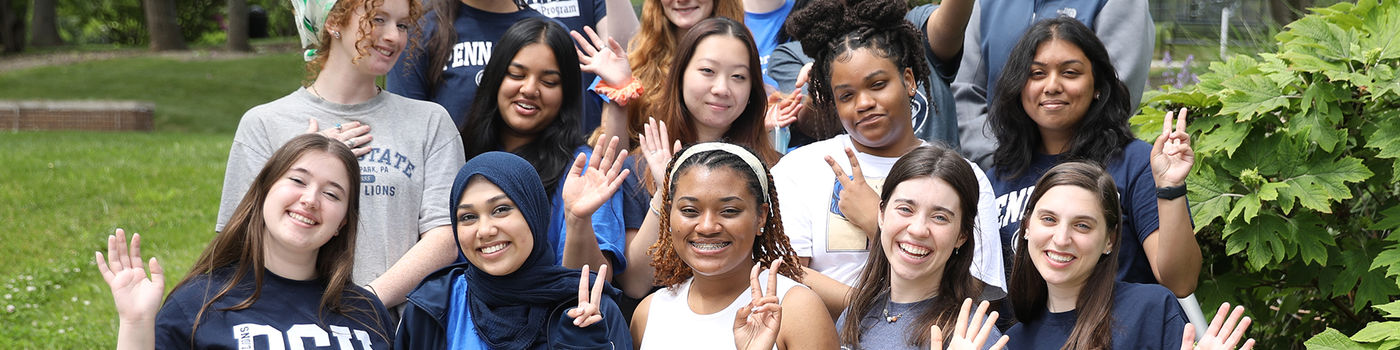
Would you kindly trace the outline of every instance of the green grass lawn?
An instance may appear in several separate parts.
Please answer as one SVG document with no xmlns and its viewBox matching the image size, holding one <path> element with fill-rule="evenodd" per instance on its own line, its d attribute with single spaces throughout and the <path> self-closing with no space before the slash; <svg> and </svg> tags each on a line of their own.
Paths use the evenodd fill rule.
<svg viewBox="0 0 1400 350">
<path fill-rule="evenodd" d="M 229 145 L 239 118 L 247 108 L 276 99 L 296 89 L 304 74 L 299 53 L 287 53 L 226 60 L 180 60 L 148 57 L 105 60 L 0 73 L 0 99 L 130 99 L 156 102 L 156 132 L 0 132 L 0 206 L 0 294 L 0 349 L 102 348 L 114 345 L 117 321 L 109 292 L 93 263 L 93 252 L 105 248 L 105 237 L 119 227 L 144 235 L 144 255 L 158 257 L 166 268 L 168 288 L 178 282 L 212 236 Z"/>
<path fill-rule="evenodd" d="M 183 131 L 232 133 L 244 111 L 254 106 L 283 96 L 296 89 L 306 75 L 300 53 L 283 53 L 248 58 L 221 60 L 182 60 L 150 57 L 124 58 L 36 68 L 0 74 L 0 99 L 100 99 L 152 101 L 156 103 L 155 126 L 158 131 Z"/>
<path fill-rule="evenodd" d="M 230 134 L 163 133 L 25 132 L 0 134 L 0 165 L 0 225 L 0 254 L 7 262 L 0 265 L 0 328 L 0 348 L 95 348 L 114 344 L 117 323 L 111 297 L 93 262 L 93 252 L 105 248 L 105 237 L 118 227 L 144 235 L 144 255 L 158 257 L 167 270 L 169 287 L 179 280 L 212 236 Z"/>
</svg>

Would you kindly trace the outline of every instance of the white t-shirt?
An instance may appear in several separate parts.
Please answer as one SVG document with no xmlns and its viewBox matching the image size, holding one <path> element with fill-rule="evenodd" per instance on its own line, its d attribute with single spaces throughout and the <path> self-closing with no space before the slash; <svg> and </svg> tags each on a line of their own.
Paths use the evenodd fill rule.
<svg viewBox="0 0 1400 350">
<path fill-rule="evenodd" d="M 848 135 L 843 134 L 804 146 L 788 153 L 772 169 L 785 231 L 797 255 L 811 258 L 811 268 L 848 285 L 856 283 L 867 259 L 869 243 L 867 235 L 844 218 L 837 207 L 840 191 L 834 174 L 823 158 L 829 155 L 850 175 L 850 163 L 843 149 L 854 148 Z M 978 213 L 974 230 L 976 251 L 970 271 L 973 276 L 999 291 L 984 291 L 984 297 L 999 298 L 1005 293 L 1005 278 L 1000 240 L 997 230 L 997 210 L 993 188 L 983 171 L 974 164 L 969 162 L 977 178 L 979 190 Z M 898 159 L 897 157 L 880 157 L 856 151 L 856 155 L 867 183 L 878 193 L 889 171 Z"/>
<path fill-rule="evenodd" d="M 690 307 L 688 303 L 689 290 L 694 280 L 694 276 L 673 289 L 669 288 L 659 290 L 652 295 L 647 315 L 647 322 L 640 348 L 644 350 L 651 349 L 734 349 L 733 324 L 738 311 L 752 301 L 751 292 L 748 288 L 725 308 L 712 314 L 697 314 Z M 779 274 L 776 293 L 781 304 L 789 290 L 795 287 L 806 287 L 787 277 Z M 768 288 L 768 277 L 759 278 L 761 287 Z"/>
</svg>

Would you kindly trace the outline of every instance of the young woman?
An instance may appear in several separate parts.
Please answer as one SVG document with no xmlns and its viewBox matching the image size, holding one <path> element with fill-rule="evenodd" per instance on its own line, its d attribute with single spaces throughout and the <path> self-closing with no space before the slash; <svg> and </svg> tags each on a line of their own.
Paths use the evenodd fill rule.
<svg viewBox="0 0 1400 350">
<path fill-rule="evenodd" d="M 140 255 L 141 236 L 134 235 L 128 249 L 122 229 L 108 239 L 108 256 L 96 253 L 96 263 L 113 294 L 120 321 L 118 344 L 119 349 L 184 348 L 230 348 L 250 346 L 281 348 L 283 344 L 328 344 L 333 340 L 343 344 L 357 343 L 387 349 L 392 339 L 390 314 L 372 293 L 351 283 L 357 236 L 359 166 L 349 148 L 338 142 L 319 135 L 302 135 L 289 141 L 271 156 L 237 206 L 231 221 L 208 245 L 189 272 L 161 305 L 164 283 L 163 269 L 154 257 L 150 261 L 151 277 L 147 279 Z"/>
<path fill-rule="evenodd" d="M 459 170 L 452 189 L 453 229 L 459 249 L 460 262 L 431 274 L 408 296 L 409 302 L 398 331 L 395 348 L 406 349 L 627 349 L 632 345 L 626 322 L 612 298 L 616 290 L 604 286 L 605 264 L 589 288 L 589 266 L 583 266 L 582 273 L 559 266 L 545 232 L 549 221 L 549 203 L 540 180 L 528 162 L 510 153 L 488 152 L 473 158 Z M 571 201 L 570 210 L 589 212 L 598 208 L 620 185 L 622 174 L 608 170 L 621 167 L 622 161 L 605 162 L 596 154 L 590 161 L 588 176 L 583 175 L 584 159 L 576 158 L 566 182 L 585 188 L 581 200 Z"/>
<path fill-rule="evenodd" d="M 549 18 L 527 7 L 524 0 L 426 0 L 427 14 L 421 23 L 421 35 L 408 50 L 410 54 L 395 64 L 386 77 L 386 86 L 389 91 L 414 99 L 435 102 L 446 109 L 457 127 L 465 124 L 479 83 L 478 79 L 506 28 L 518 21 L 529 18 Z"/>
<path fill-rule="evenodd" d="M 989 109 L 997 97 L 998 81 L 1007 71 L 1005 67 L 1017 42 L 1036 21 L 1068 16 L 1095 30 L 1092 34 L 1104 42 L 1118 78 L 1124 81 L 1132 98 L 1128 101 L 1135 111 L 1146 84 L 1154 47 L 1155 29 L 1147 0 L 1075 0 L 1050 2 L 993 0 L 982 0 L 970 5 L 971 17 L 965 20 L 965 34 L 960 32 L 957 42 L 951 42 L 961 51 L 959 69 L 952 83 L 952 91 L 956 99 L 962 153 L 985 168 L 993 167 L 993 155 L 998 145 L 991 131 Z"/>
<path fill-rule="evenodd" d="M 626 266 L 625 241 L 626 233 L 639 227 L 645 214 L 647 199 L 644 194 L 634 194 L 635 184 L 616 194 L 600 209 L 586 216 L 566 211 L 564 179 L 576 154 L 590 155 L 596 150 L 587 146 L 578 126 L 582 109 L 580 104 L 581 86 L 564 82 L 579 80 L 580 72 L 577 57 L 566 30 L 551 19 L 528 18 L 514 24 L 503 34 L 484 71 L 472 108 L 470 121 L 460 130 L 468 158 L 492 151 L 507 151 L 526 159 L 534 168 L 552 200 L 547 236 L 558 261 L 568 268 L 579 268 L 586 264 L 615 266 L 614 271 L 624 271 Z M 619 155 L 615 147 L 596 151 L 607 152 L 606 162 L 611 162 L 615 155 L 625 160 L 625 150 Z"/>
<path fill-rule="evenodd" d="M 364 235 L 358 241 L 354 281 L 374 293 L 389 306 L 400 304 L 405 294 L 426 274 L 448 264 L 453 260 L 448 210 L 432 204 L 446 201 L 453 171 L 464 162 L 460 139 L 445 111 L 434 103 L 413 100 L 382 91 L 374 81 L 388 71 L 405 47 L 410 31 L 421 14 L 417 1 L 407 0 L 295 0 L 298 27 L 304 43 L 312 48 L 307 66 L 312 83 L 282 98 L 250 109 L 241 119 L 230 150 L 216 231 L 226 230 L 236 207 L 258 171 L 278 147 L 295 136 L 327 126 L 321 133 L 335 138 L 355 150 L 363 177 L 361 185 L 346 191 L 362 200 L 359 226 Z M 373 136 L 366 134 L 373 126 Z"/>
<path fill-rule="evenodd" d="M 680 44 L 683 38 L 695 25 L 708 18 L 721 17 L 742 21 L 744 14 L 741 0 L 647 0 L 643 2 L 639 31 L 632 39 L 626 56 L 629 74 L 612 80 L 601 72 L 597 73 L 607 84 L 620 87 L 629 83 L 629 77 L 635 77 L 643 90 L 642 95 L 627 108 L 628 135 L 639 135 L 650 117 L 662 115 L 655 109 L 666 105 L 669 99 L 658 93 L 668 81 L 674 83 L 671 72 L 675 66 L 676 54 L 685 46 Z M 752 76 L 754 80 L 762 79 L 760 72 Z M 741 23 L 740 28 L 747 33 Z M 750 44 L 750 50 L 755 46 Z"/>
<path fill-rule="evenodd" d="M 816 109 L 835 111 L 848 135 L 842 135 L 792 150 L 773 169 L 785 219 L 783 223 L 803 264 L 848 285 L 854 285 L 865 266 L 873 240 L 878 240 L 879 187 L 899 157 L 926 143 L 915 137 L 910 104 L 918 82 L 929 75 L 921 39 L 912 25 L 903 19 L 908 4 L 899 0 L 854 1 L 849 7 L 834 1 L 814 2 L 790 19 L 790 27 L 809 29 L 796 35 L 814 61 L 808 84 Z M 974 198 L 979 207 L 972 225 L 974 242 L 970 269 L 972 275 L 993 288 L 985 288 L 987 300 L 1002 297 L 1004 288 L 1000 243 L 990 229 L 995 225 L 991 186 L 979 169 L 973 168 L 978 191 Z M 838 310 L 846 295 L 822 295 L 832 309 Z"/>
<path fill-rule="evenodd" d="M 651 106 L 628 105 L 629 110 L 648 108 L 646 117 L 635 126 L 656 125 L 658 119 L 667 127 L 668 136 L 684 145 L 723 140 L 759 150 L 761 157 L 768 162 L 775 162 L 781 155 L 772 148 L 765 123 L 769 113 L 777 115 L 779 111 L 769 111 L 761 76 L 760 63 L 752 36 L 741 22 L 725 17 L 711 17 L 694 24 L 681 39 L 675 57 L 675 66 L 667 71 L 666 81 L 642 96 L 642 100 L 658 97 Z M 603 81 L 632 81 L 633 77 L 626 60 L 609 53 L 613 48 L 595 47 L 587 43 L 602 44 L 602 38 L 590 35 L 590 41 L 575 33 L 575 39 L 586 48 L 579 52 L 586 69 L 597 71 Z M 642 79 L 641 72 L 637 72 L 637 79 Z M 640 139 L 643 130 L 636 130 Z"/>
<path fill-rule="evenodd" d="M 1117 257 L 1123 249 L 1119 232 L 1126 225 L 1119 202 L 1121 197 L 1111 175 L 1096 164 L 1071 161 L 1054 166 L 1036 182 L 1020 225 L 1009 288 L 1017 292 L 1009 297 L 1020 323 L 1008 330 L 1009 347 L 1015 349 L 1233 349 L 1251 322 L 1248 317 L 1236 324 L 1243 312 L 1238 306 L 1224 323 L 1229 303 L 1222 305 L 1201 341 L 1192 346 L 1195 335 L 1174 295 L 1161 285 L 1129 283 L 1117 279 Z M 1242 349 L 1253 348 L 1251 338 L 1243 343 Z"/>
<path fill-rule="evenodd" d="M 1126 86 L 1119 81 L 1104 45 L 1080 22 L 1068 17 L 1045 20 L 1034 24 L 1017 45 L 1001 74 L 991 109 L 991 126 L 1000 145 L 995 152 L 992 180 L 1000 212 L 1001 242 L 1009 248 L 1017 241 L 1016 233 L 1026 218 L 1023 214 L 1036 180 L 1052 166 L 1069 160 L 1085 160 L 1102 164 L 1117 185 L 1126 219 L 1112 238 L 1119 244 L 1117 279 L 1125 282 L 1161 284 L 1182 298 L 1195 290 L 1202 260 L 1187 208 L 1185 180 L 1195 160 L 1185 129 L 1185 110 L 1180 111 L 1176 131 L 1169 129 L 1173 116 L 1170 112 L 1162 134 L 1153 146 L 1135 139 L 1127 122 L 1134 109 Z"/>
<path fill-rule="evenodd" d="M 632 333 L 640 348 L 726 348 L 732 345 L 748 348 L 773 348 L 762 341 L 751 343 L 754 323 L 746 313 L 753 310 L 769 311 L 768 302 L 779 302 L 781 310 L 775 323 L 763 322 L 763 329 L 776 331 L 774 341 L 780 349 L 832 349 L 837 347 L 835 328 L 817 296 L 798 282 L 801 272 L 781 227 L 775 193 L 765 166 L 755 154 L 737 145 L 722 143 L 702 143 L 684 149 L 671 163 L 662 195 L 660 237 L 651 248 L 657 284 L 668 287 L 647 297 L 639 304 L 632 320 Z M 769 265 L 782 276 L 771 277 L 767 285 L 758 285 L 757 265 Z"/>
<path fill-rule="evenodd" d="M 926 57 L 930 74 L 916 88 L 911 115 L 916 137 L 929 142 L 942 142 L 961 150 L 962 137 L 958 135 L 959 122 L 954 109 L 954 98 L 948 83 L 960 70 L 956 62 L 962 51 L 962 39 L 974 0 L 946 0 L 936 4 L 926 4 L 911 8 L 903 18 L 915 26 L 928 49 L 922 52 Z M 813 59 L 804 53 L 801 41 L 789 41 L 777 46 L 772 52 L 764 72 L 776 82 L 778 90 L 793 93 L 805 93 L 805 77 L 800 84 L 798 78 L 804 67 L 809 67 Z M 844 132 L 834 112 L 805 109 L 792 129 L 791 147 L 795 147 L 826 139 Z M 807 0 L 796 2 L 793 11 L 794 16 L 801 12 Z M 806 32 L 806 28 L 792 27 L 787 30 L 794 32 Z"/>
</svg>

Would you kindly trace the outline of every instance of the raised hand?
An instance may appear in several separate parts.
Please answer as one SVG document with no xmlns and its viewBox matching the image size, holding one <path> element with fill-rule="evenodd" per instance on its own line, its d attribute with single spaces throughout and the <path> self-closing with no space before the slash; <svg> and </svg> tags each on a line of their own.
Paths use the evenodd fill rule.
<svg viewBox="0 0 1400 350">
<path fill-rule="evenodd" d="M 345 144 L 351 148 L 352 152 L 355 156 L 362 156 L 370 152 L 371 148 L 365 146 L 373 140 L 373 136 L 369 134 L 370 127 L 359 122 L 351 122 L 343 124 L 337 124 L 333 127 L 324 129 L 324 130 L 319 129 L 318 121 L 314 118 L 309 118 L 309 123 L 305 133 L 317 133 Z"/>
<path fill-rule="evenodd" d="M 595 74 L 609 85 L 619 88 L 629 83 L 632 79 L 632 74 L 626 54 L 619 43 L 610 37 L 604 41 L 591 27 L 585 26 L 584 30 L 588 36 L 588 40 L 576 31 L 569 32 L 578 45 L 576 52 L 579 57 L 581 71 Z"/>
<path fill-rule="evenodd" d="M 804 106 L 803 101 L 804 96 L 799 91 L 795 91 L 789 96 L 785 98 L 781 92 L 775 92 L 768 97 L 769 103 L 768 109 L 765 112 L 765 126 L 766 130 L 770 131 L 774 129 L 788 126 L 798 119 L 799 113 Z"/>
<path fill-rule="evenodd" d="M 734 323 L 734 336 L 736 349 L 743 350 L 767 350 L 775 347 L 781 323 L 781 304 L 776 294 L 778 281 L 777 272 L 782 263 L 782 258 L 773 261 L 768 272 L 768 289 L 765 291 L 759 280 L 762 264 L 757 262 L 751 270 L 750 281 L 751 301 L 749 305 L 740 309 L 736 315 Z"/>
<path fill-rule="evenodd" d="M 960 310 L 952 336 L 949 340 L 947 350 L 978 350 L 982 349 L 999 316 L 998 312 L 994 311 L 983 321 L 983 317 L 990 305 L 985 299 L 981 303 L 969 323 L 968 319 L 973 299 L 969 298 L 964 301 Z M 930 332 L 930 350 L 943 350 L 944 342 L 941 329 L 936 325 L 932 325 Z M 1003 334 L 991 348 L 995 350 L 1004 348 L 1009 338 Z"/>
<path fill-rule="evenodd" d="M 1222 304 L 1211 322 L 1202 339 L 1198 342 L 1194 342 L 1195 333 L 1194 326 L 1188 322 L 1184 328 L 1181 349 L 1186 350 L 1196 349 L 1201 350 L 1234 349 L 1251 323 L 1250 317 L 1242 317 L 1244 312 L 1243 306 L 1237 306 L 1233 312 L 1229 312 L 1229 302 Z M 1255 340 L 1251 338 L 1244 342 L 1239 349 L 1246 350 L 1253 348 Z M 1229 313 L 1228 320 L 1225 316 Z"/>
<path fill-rule="evenodd" d="M 154 328 L 154 320 L 159 310 L 164 290 L 164 272 L 156 258 L 151 258 L 149 262 L 151 271 L 149 279 L 143 266 L 140 254 L 140 234 L 133 235 L 128 248 L 124 230 L 118 229 L 107 238 L 108 252 L 106 257 L 100 252 L 95 252 L 95 262 L 112 293 L 117 312 L 122 323 L 127 324 L 147 322 Z"/>
<path fill-rule="evenodd" d="M 1150 163 L 1154 179 L 1158 187 L 1178 186 L 1183 185 L 1194 163 L 1194 153 L 1190 145 L 1190 136 L 1186 131 L 1187 110 L 1183 108 L 1177 113 L 1168 112 L 1164 117 L 1162 132 L 1155 141 L 1151 152 Z M 1171 127 L 1175 123 L 1175 130 Z"/>
<path fill-rule="evenodd" d="M 867 183 L 853 149 L 846 147 L 845 152 L 851 165 L 851 176 L 847 176 L 839 164 L 829 155 L 824 158 L 831 168 L 836 178 L 843 187 L 839 194 L 840 198 L 838 206 L 845 218 L 866 233 L 870 238 L 875 234 L 877 226 L 876 213 L 879 207 L 879 196 Z"/>
<path fill-rule="evenodd" d="M 627 151 L 616 151 L 619 138 L 602 135 L 586 163 L 582 152 L 577 156 L 565 180 L 561 193 L 566 212 L 576 218 L 589 217 L 605 203 L 616 192 L 631 171 L 622 167 L 627 155 Z M 603 150 L 604 142 L 607 142 L 607 149 Z"/>
<path fill-rule="evenodd" d="M 602 316 L 600 312 L 604 282 L 601 277 L 606 275 L 608 266 L 604 264 L 599 267 L 598 274 L 599 278 L 592 287 L 590 295 L 589 278 L 589 266 L 585 265 L 581 270 L 581 274 L 579 279 L 578 302 L 578 306 L 565 312 L 569 317 L 574 318 L 573 324 L 580 328 L 585 328 L 602 320 Z"/>
<path fill-rule="evenodd" d="M 675 153 L 681 148 L 680 140 L 675 140 L 673 145 L 670 141 L 667 126 L 663 120 L 659 122 L 653 118 L 648 118 L 649 122 L 644 125 L 644 134 L 639 136 L 640 147 L 646 160 L 655 188 L 663 188 L 666 174 L 666 167 Z"/>
</svg>

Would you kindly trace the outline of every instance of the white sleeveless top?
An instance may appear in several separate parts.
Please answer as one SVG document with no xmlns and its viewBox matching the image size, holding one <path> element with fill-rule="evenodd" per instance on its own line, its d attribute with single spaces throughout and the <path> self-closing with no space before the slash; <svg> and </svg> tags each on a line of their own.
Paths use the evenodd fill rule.
<svg viewBox="0 0 1400 350">
<path fill-rule="evenodd" d="M 734 301 L 721 311 L 711 314 L 698 314 L 692 311 L 688 304 L 688 291 L 694 279 L 693 276 L 673 289 L 661 289 L 653 294 L 649 307 L 645 332 L 641 341 L 641 349 L 735 349 L 733 334 L 734 319 L 738 311 L 752 301 L 751 291 L 748 287 Z M 807 287 L 779 274 L 777 295 L 781 303 L 788 291 L 794 287 Z M 764 276 L 759 278 L 761 285 L 767 288 L 768 278 Z"/>
</svg>

